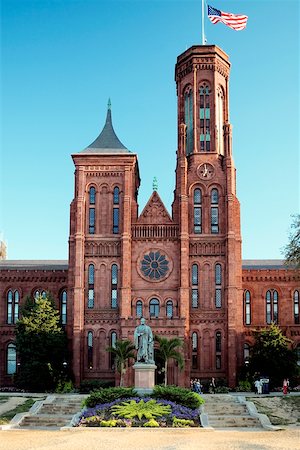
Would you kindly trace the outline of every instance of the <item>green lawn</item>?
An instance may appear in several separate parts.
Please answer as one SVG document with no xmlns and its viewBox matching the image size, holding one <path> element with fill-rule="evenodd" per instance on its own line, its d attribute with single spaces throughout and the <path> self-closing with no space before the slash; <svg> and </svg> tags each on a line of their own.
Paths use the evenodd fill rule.
<svg viewBox="0 0 300 450">
<path fill-rule="evenodd" d="M 5 402 L 10 398 L 8 396 L 0 396 L 0 404 Z"/>
<path fill-rule="evenodd" d="M 19 413 L 26 412 L 30 409 L 33 404 L 35 403 L 36 399 L 33 399 L 31 398 L 27 400 L 21 405 L 20 405 L 14 409 L 7 412 L 0 416 L 0 425 L 3 425 L 9 423 L 14 416 Z"/>
</svg>

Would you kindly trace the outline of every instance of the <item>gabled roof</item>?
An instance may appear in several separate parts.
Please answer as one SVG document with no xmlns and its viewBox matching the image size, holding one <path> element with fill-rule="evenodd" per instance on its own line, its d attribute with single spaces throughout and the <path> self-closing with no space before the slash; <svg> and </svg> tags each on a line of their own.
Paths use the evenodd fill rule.
<svg viewBox="0 0 300 450">
<path fill-rule="evenodd" d="M 118 153 L 116 154 L 125 153 L 131 153 L 121 142 L 117 136 L 112 125 L 111 104 L 109 99 L 108 106 L 107 115 L 105 124 L 101 132 L 97 138 L 85 149 L 78 153 L 90 153 L 94 154 L 103 153 Z"/>
<path fill-rule="evenodd" d="M 153 191 L 153 192 L 142 212 L 139 217 L 137 223 L 142 224 L 168 224 L 173 223 L 172 219 L 169 214 L 162 201 L 157 191 Z"/>
</svg>

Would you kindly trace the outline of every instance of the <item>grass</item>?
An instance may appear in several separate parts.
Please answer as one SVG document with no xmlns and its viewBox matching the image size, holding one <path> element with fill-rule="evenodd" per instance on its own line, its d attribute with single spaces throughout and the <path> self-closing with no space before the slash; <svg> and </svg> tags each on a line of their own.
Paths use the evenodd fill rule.
<svg viewBox="0 0 300 450">
<path fill-rule="evenodd" d="M 0 425 L 3 425 L 9 423 L 14 416 L 19 413 L 26 412 L 30 409 L 33 404 L 35 403 L 36 399 L 33 399 L 31 398 L 27 400 L 22 404 L 18 406 L 12 410 L 8 411 L 2 415 L 0 417 Z"/>
<path fill-rule="evenodd" d="M 0 396 L 0 404 L 5 402 L 8 401 L 9 397 L 7 396 Z"/>
</svg>

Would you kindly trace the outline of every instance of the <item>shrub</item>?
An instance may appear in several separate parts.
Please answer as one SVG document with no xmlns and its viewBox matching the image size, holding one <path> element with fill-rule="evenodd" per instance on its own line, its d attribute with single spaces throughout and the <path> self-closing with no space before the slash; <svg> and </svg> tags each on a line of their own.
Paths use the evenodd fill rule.
<svg viewBox="0 0 300 450">
<path fill-rule="evenodd" d="M 224 386 L 218 386 L 217 388 L 216 386 L 215 392 L 221 394 L 228 394 L 230 390 L 228 387 Z"/>
<path fill-rule="evenodd" d="M 149 421 L 143 424 L 143 427 L 158 427 L 160 426 L 158 422 L 154 419 L 150 419 Z"/>
<path fill-rule="evenodd" d="M 74 388 L 72 381 L 70 380 L 64 381 L 66 380 L 60 380 L 57 384 L 56 388 L 55 389 L 55 393 L 68 393 L 73 392 Z"/>
<path fill-rule="evenodd" d="M 185 388 L 181 388 L 176 386 L 155 386 L 151 397 L 157 399 L 163 399 L 171 401 L 187 407 L 193 409 L 199 408 L 204 401 L 200 395 Z"/>
<path fill-rule="evenodd" d="M 98 391 L 92 392 L 90 396 L 84 401 L 84 405 L 91 408 L 99 404 L 109 403 L 117 399 L 122 398 L 126 398 L 133 397 L 137 394 L 133 388 L 115 387 L 116 388 L 110 387 L 112 388 L 104 388 Z"/>
<path fill-rule="evenodd" d="M 176 418 L 178 417 L 173 417 L 173 427 L 186 427 L 195 426 L 194 422 L 193 420 L 181 419 Z"/>
<path fill-rule="evenodd" d="M 150 420 L 156 417 L 160 417 L 171 413 L 171 405 L 164 405 L 152 399 L 147 401 L 141 400 L 138 402 L 135 400 L 125 401 L 120 404 L 111 407 L 111 411 L 118 416 L 130 419 L 137 417 L 140 421 L 144 417 Z"/>
<path fill-rule="evenodd" d="M 85 380 L 80 383 L 79 392 L 85 394 L 87 394 L 93 391 L 114 386 L 114 381 L 106 380 L 99 380 L 93 379 L 95 380 Z"/>
<path fill-rule="evenodd" d="M 240 380 L 242 381 L 239 381 L 237 388 L 236 386 L 236 391 L 239 392 L 250 392 L 252 391 L 252 387 L 250 382 L 246 380 L 244 381 Z"/>
</svg>

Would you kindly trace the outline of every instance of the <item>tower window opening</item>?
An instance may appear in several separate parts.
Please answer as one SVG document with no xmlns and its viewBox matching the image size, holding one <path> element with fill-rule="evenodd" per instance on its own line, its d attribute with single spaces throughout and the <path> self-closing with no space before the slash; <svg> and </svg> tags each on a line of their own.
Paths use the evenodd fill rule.
<svg viewBox="0 0 300 450">
<path fill-rule="evenodd" d="M 299 292 L 300 291 L 296 290 L 293 295 L 294 311 L 294 322 L 295 324 L 299 324 Z"/>
<path fill-rule="evenodd" d="M 197 369 L 198 367 L 198 336 L 196 332 L 193 332 L 192 335 L 192 369 Z"/>
<path fill-rule="evenodd" d="M 276 324 L 278 323 L 278 293 L 275 289 L 271 289 L 266 292 L 266 322 L 267 324 L 271 324 L 272 322 Z"/>
<path fill-rule="evenodd" d="M 63 291 L 61 294 L 61 321 L 62 325 L 66 325 L 67 321 L 67 292 L 68 291 L 64 290 Z"/>
<path fill-rule="evenodd" d="M 118 266 L 115 264 L 113 264 L 111 268 L 111 308 L 115 309 L 118 308 Z"/>
<path fill-rule="evenodd" d="M 95 234 L 95 208 L 89 208 L 89 234 Z"/>
<path fill-rule="evenodd" d="M 215 307 L 217 308 L 221 308 L 222 306 L 222 268 L 220 264 L 216 264 L 215 267 Z"/>
<path fill-rule="evenodd" d="M 219 232 L 219 196 L 218 191 L 215 187 L 211 192 L 211 233 L 214 234 L 218 234 Z"/>
<path fill-rule="evenodd" d="M 200 109 L 199 113 L 200 121 L 200 151 L 205 152 L 211 152 L 211 145 L 210 140 L 211 142 L 210 117 L 210 88 L 206 85 L 201 85 L 199 92 L 199 103 Z"/>
<path fill-rule="evenodd" d="M 248 289 L 244 293 L 244 321 L 245 325 L 250 325 L 251 323 L 251 295 Z"/>
<path fill-rule="evenodd" d="M 136 317 L 139 318 L 143 317 L 143 305 L 141 300 L 138 300 L 136 303 Z"/>
<path fill-rule="evenodd" d="M 90 264 L 88 267 L 88 308 L 90 309 L 94 308 L 94 287 L 95 269 L 93 264 Z"/>
<path fill-rule="evenodd" d="M 201 234 L 202 232 L 202 195 L 201 190 L 198 188 L 194 190 L 194 204 L 193 209 L 194 229 L 194 233 L 197 234 Z"/>
<path fill-rule="evenodd" d="M 87 335 L 87 359 L 88 367 L 90 370 L 93 369 L 93 334 L 90 330 Z"/>
<path fill-rule="evenodd" d="M 149 308 L 150 318 L 158 318 L 159 316 L 160 307 L 159 300 L 155 298 L 154 298 L 150 300 L 149 304 Z"/>
<path fill-rule="evenodd" d="M 198 266 L 197 264 L 193 264 L 192 266 L 191 277 L 191 287 L 192 285 L 191 294 L 191 304 L 192 308 L 198 308 L 199 300 L 199 281 Z"/>
<path fill-rule="evenodd" d="M 90 187 L 89 194 L 89 201 L 90 205 L 95 205 L 96 193 L 95 187 L 91 186 L 93 187 Z"/>
<path fill-rule="evenodd" d="M 167 318 L 171 319 L 172 317 L 173 319 L 173 302 L 172 300 L 168 300 L 166 303 L 166 314 Z"/>
<path fill-rule="evenodd" d="M 190 90 L 185 93 L 184 98 L 184 113 L 185 117 L 186 133 L 186 154 L 188 155 L 192 153 L 193 152 L 194 142 L 194 137 L 193 116 L 193 92 L 194 91 Z"/>
<path fill-rule="evenodd" d="M 222 345 L 221 332 L 217 331 L 215 335 L 215 345 L 216 365 L 216 369 L 221 369 L 221 359 Z"/>
</svg>

